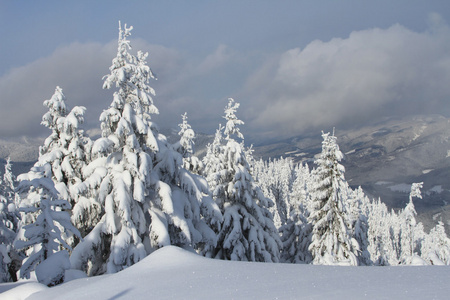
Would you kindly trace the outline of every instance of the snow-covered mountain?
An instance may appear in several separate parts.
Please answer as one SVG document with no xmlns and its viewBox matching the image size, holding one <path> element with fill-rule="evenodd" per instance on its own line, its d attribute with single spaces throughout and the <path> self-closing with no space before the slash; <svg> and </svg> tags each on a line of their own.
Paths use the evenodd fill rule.
<svg viewBox="0 0 450 300">
<path fill-rule="evenodd" d="M 10 157 L 13 163 L 12 168 L 13 173 L 17 175 L 22 173 L 27 172 L 37 159 L 39 152 L 39 146 L 43 143 L 43 139 L 20 139 L 10 140 L 0 139 L 0 174 L 3 174 L 4 168 L 4 164 L 6 163 L 6 159 Z"/>
<path fill-rule="evenodd" d="M 226 261 L 205 258 L 173 246 L 168 246 L 156 251 L 138 263 L 118 273 L 78 279 L 50 288 L 33 281 L 29 282 L 0 284 L 0 299 L 28 299 L 32 300 L 51 299 L 79 299 L 86 298 L 99 300 L 106 299 L 274 299 L 447 299 L 450 289 L 448 282 L 450 268 L 431 266 L 389 267 L 352 267 L 293 264 L 252 263 L 248 262 Z"/>
</svg>

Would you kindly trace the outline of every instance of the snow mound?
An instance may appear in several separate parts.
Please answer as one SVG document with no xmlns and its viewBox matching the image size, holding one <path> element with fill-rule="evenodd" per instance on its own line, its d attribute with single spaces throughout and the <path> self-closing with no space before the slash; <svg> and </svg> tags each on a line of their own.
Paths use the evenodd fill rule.
<svg viewBox="0 0 450 300">
<path fill-rule="evenodd" d="M 53 254 L 47 259 L 40 263 L 36 268 L 36 275 L 40 283 L 47 285 L 52 284 L 50 285 L 55 285 L 55 283 L 63 282 L 66 270 L 70 269 L 69 255 L 67 251 L 63 250 Z"/>
<path fill-rule="evenodd" d="M 19 285 L 0 294 L 0 299 L 11 300 L 22 300 L 27 298 L 28 296 L 40 291 L 43 291 L 48 290 L 48 287 L 44 285 L 37 282 L 29 282 L 31 283 L 26 283 Z"/>
<path fill-rule="evenodd" d="M 173 246 L 167 246 L 155 252 L 140 262 L 116 274 L 74 280 L 34 294 L 27 299 L 33 300 L 56 299 L 133 299 L 284 299 L 407 299 L 447 299 L 450 289 L 448 282 L 450 275 L 450 268 L 433 266 L 415 267 L 347 267 L 239 262 L 223 261 L 205 258 Z M 16 288 L 16 292 L 29 285 L 23 285 Z M 2 293 L 0 299 L 7 299 Z"/>
</svg>

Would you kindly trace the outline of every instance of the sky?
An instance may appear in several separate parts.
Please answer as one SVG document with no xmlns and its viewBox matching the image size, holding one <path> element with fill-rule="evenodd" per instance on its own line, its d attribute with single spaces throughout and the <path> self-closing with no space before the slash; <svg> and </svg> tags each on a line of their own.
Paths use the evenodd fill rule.
<svg viewBox="0 0 450 300">
<path fill-rule="evenodd" d="M 450 1 L 389 0 L 371 1 L 352 0 L 334 1 L 268 1 L 229 0 L 225 1 L 22 1 L 0 0 L 0 31 L 1 37 L 0 58 L 0 139 L 28 139 L 48 136 L 50 131 L 39 123 L 46 110 L 42 103 L 51 97 L 57 85 L 62 88 L 69 107 L 86 106 L 85 129 L 93 135 L 99 130 L 99 114 L 110 105 L 115 90 L 102 90 L 102 77 L 107 74 L 117 50 L 118 20 L 134 27 L 131 38 L 132 53 L 141 50 L 149 53 L 148 64 L 159 79 L 149 83 L 156 91 L 155 103 L 161 114 L 152 118 L 162 128 L 177 128 L 183 113 L 187 112 L 189 122 L 196 132 L 212 133 L 224 122 L 223 111 L 230 96 L 241 105 L 236 115 L 246 123 L 241 129 L 247 140 L 278 139 L 330 130 L 334 127 L 344 129 L 362 126 L 388 117 L 424 114 L 440 114 L 450 118 Z"/>
</svg>

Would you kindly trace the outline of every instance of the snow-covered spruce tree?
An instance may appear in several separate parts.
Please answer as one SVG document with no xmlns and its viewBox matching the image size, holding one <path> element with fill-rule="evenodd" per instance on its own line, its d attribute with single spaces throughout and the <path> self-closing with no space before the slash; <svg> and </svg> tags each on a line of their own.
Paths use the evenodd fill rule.
<svg viewBox="0 0 450 300">
<path fill-rule="evenodd" d="M 389 265 L 397 265 L 401 263 L 402 253 L 401 236 L 402 228 L 401 230 L 403 220 L 400 217 L 394 210 L 391 210 L 387 217 L 387 224 L 386 230 L 387 228 L 386 234 L 384 237 Z"/>
<path fill-rule="evenodd" d="M 336 137 L 327 133 L 323 133 L 322 151 L 319 158 L 316 160 L 317 168 L 313 172 L 315 182 L 311 194 L 312 205 L 310 215 L 308 219 L 312 226 L 312 233 L 311 242 L 309 249 L 312 255 L 314 264 L 321 264 L 358 265 L 357 252 L 359 250 L 357 241 L 353 238 L 349 227 L 345 201 L 347 200 L 344 193 L 346 186 L 344 175 L 344 168 L 339 162 L 343 156 L 336 141 Z"/>
<path fill-rule="evenodd" d="M 310 244 L 311 225 L 308 221 L 309 212 L 307 206 L 310 201 L 308 186 L 310 175 L 309 169 L 307 165 L 304 166 L 300 164 L 296 169 L 296 178 L 293 184 L 293 189 L 291 193 L 289 207 L 288 206 L 289 215 L 285 225 L 280 228 L 281 238 L 283 245 L 281 256 L 282 262 L 301 263 L 310 263 L 312 259 L 311 253 L 308 248 Z"/>
<path fill-rule="evenodd" d="M 283 248 L 281 254 L 281 262 L 298 263 L 310 263 L 312 259 L 311 253 L 308 248 L 310 244 L 311 225 L 305 216 L 302 212 L 303 207 L 299 206 L 291 210 L 287 223 L 280 228 L 281 240 L 283 244 Z"/>
<path fill-rule="evenodd" d="M 347 213 L 349 227 L 351 228 L 351 232 L 352 236 L 357 241 L 359 246 L 359 250 L 357 253 L 357 257 L 360 265 L 372 265 L 372 263 L 368 249 L 368 232 L 369 228 L 368 221 L 368 213 L 366 210 L 367 204 L 369 201 L 361 187 L 353 191 L 346 183 L 347 188 L 347 192 L 348 214 Z"/>
<path fill-rule="evenodd" d="M 70 269 L 69 254 L 67 250 L 71 250 L 71 248 L 64 239 L 63 234 L 72 234 L 80 237 L 78 230 L 72 225 L 69 214 L 66 210 L 71 208 L 69 202 L 60 198 L 52 180 L 52 173 L 50 164 L 48 163 L 40 167 L 36 166 L 31 169 L 27 174 L 23 174 L 18 177 L 20 182 L 17 188 L 17 190 L 21 197 L 20 210 L 23 214 L 23 239 L 19 239 L 14 242 L 17 249 L 27 249 L 27 257 L 24 261 L 20 270 L 20 276 L 23 278 L 29 278 L 30 272 L 35 271 L 38 281 L 49 286 L 56 285 L 64 281 L 65 270 Z"/>
<path fill-rule="evenodd" d="M 224 159 L 223 157 L 223 145 L 222 147 L 223 139 L 223 126 L 219 123 L 219 127 L 216 131 L 215 136 L 213 142 L 207 145 L 206 155 L 204 157 L 202 161 L 204 167 L 203 174 L 205 175 L 213 195 L 215 200 L 220 195 L 216 195 L 215 188 L 217 184 L 213 177 L 209 174 L 213 174 L 226 168 L 223 164 Z"/>
<path fill-rule="evenodd" d="M 290 198 L 293 186 L 293 182 L 295 181 L 295 166 L 290 158 L 271 159 L 269 162 L 255 162 L 254 171 L 253 173 L 255 181 L 257 181 L 266 196 L 274 200 L 275 204 L 269 209 L 273 215 L 280 219 L 280 223 L 276 223 L 277 230 L 286 223 L 290 213 Z"/>
<path fill-rule="evenodd" d="M 12 171 L 12 166 L 11 159 L 8 157 L 6 161 L 4 175 L 3 173 L 3 178 L 4 179 L 0 178 L 0 219 L 2 220 L 0 224 L 6 231 L 0 234 L 0 242 L 4 243 L 3 239 L 8 240 L 8 236 L 11 235 L 5 232 L 9 231 L 15 234 L 18 230 L 20 219 L 20 215 L 18 209 L 18 203 L 19 201 L 18 196 L 15 191 L 16 179 Z M 14 238 L 12 236 L 12 241 Z"/>
<path fill-rule="evenodd" d="M 224 218 L 218 237 L 217 247 L 205 254 L 216 258 L 228 260 L 271 262 L 278 262 L 281 243 L 270 213 L 267 208 L 271 204 L 271 200 L 267 199 L 254 181 L 241 144 L 236 141 L 233 136 L 244 139 L 238 126 L 244 123 L 236 117 L 235 112 L 240 105 L 230 98 L 225 110 L 225 118 L 227 122 L 224 130 L 226 145 L 218 145 L 222 134 L 217 134 L 215 140 L 211 146 L 204 161 L 207 170 L 212 171 L 207 176 L 213 195 L 223 214 Z M 215 167 L 211 168 L 210 163 L 216 160 Z"/>
<path fill-rule="evenodd" d="M 49 100 L 45 100 L 44 105 L 50 110 L 43 116 L 41 124 L 52 130 L 51 135 L 44 140 L 44 145 L 39 148 L 39 159 L 35 166 L 42 166 L 48 163 L 52 166 L 52 178 L 58 191 L 63 199 L 67 199 L 72 206 L 76 205 L 78 194 L 70 189 L 82 181 L 82 170 L 89 158 L 89 153 L 91 145 L 90 139 L 85 135 L 83 130 L 80 128 L 84 121 L 85 107 L 76 106 L 69 112 L 65 102 L 66 98 L 61 88 L 56 86 L 55 92 Z"/>
<path fill-rule="evenodd" d="M 178 125 L 180 128 L 178 135 L 180 136 L 180 140 L 174 144 L 174 149 L 182 155 L 183 161 L 183 167 L 188 170 L 196 174 L 201 174 L 203 168 L 203 164 L 201 160 L 197 157 L 193 155 L 195 151 L 194 146 L 195 133 L 189 124 L 187 120 L 187 113 L 182 114 L 182 123 Z"/>
<path fill-rule="evenodd" d="M 414 254 L 415 256 L 416 242 L 418 241 L 418 237 L 416 232 L 421 225 L 417 224 L 415 217 L 417 214 L 413 202 L 413 197 L 422 198 L 421 192 L 420 190 L 423 186 L 423 182 L 418 183 L 413 183 L 411 187 L 411 191 L 409 197 L 409 201 L 407 205 L 400 215 L 401 220 L 401 234 L 400 238 L 401 244 L 401 254 L 400 259 L 402 264 L 411 264 Z"/>
<path fill-rule="evenodd" d="M 369 243 L 367 248 L 370 254 L 371 259 L 374 265 L 397 265 L 402 263 L 403 252 L 404 254 L 403 248 L 411 249 L 408 237 L 404 235 L 407 233 L 404 215 L 398 214 L 393 210 L 389 211 L 386 205 L 379 199 L 367 204 L 368 228 L 368 239 Z M 418 233 L 424 230 L 421 224 L 415 227 Z M 418 248 L 419 244 L 415 246 Z"/>
<path fill-rule="evenodd" d="M 89 276 L 101 274 L 106 272 L 106 260 L 110 251 L 111 236 L 106 234 L 104 230 L 105 199 L 111 187 L 111 179 L 108 175 L 108 157 L 112 150 L 114 142 L 107 138 L 99 138 L 93 143 L 90 155 L 92 161 L 83 168 L 82 173 L 84 181 L 72 188 L 79 194 L 77 203 L 72 210 L 72 220 L 74 225 L 80 230 L 83 241 L 75 247 L 70 258 L 71 262 L 73 268 L 85 271 Z"/>
<path fill-rule="evenodd" d="M 43 146 L 40 147 L 38 160 L 35 164 L 35 167 L 41 167 L 48 164 L 51 168 L 51 178 L 61 198 L 69 201 L 70 207 L 76 207 L 79 198 L 79 194 L 74 187 L 83 181 L 82 170 L 89 159 L 89 153 L 91 145 L 91 140 L 85 135 L 84 131 L 80 128 L 84 121 L 85 107 L 76 106 L 69 112 L 66 103 L 66 98 L 61 88 L 56 86 L 55 92 L 50 99 L 44 101 L 44 106 L 48 107 L 48 112 L 43 115 L 41 124 L 49 128 L 52 132 L 45 140 Z M 73 236 L 69 236 L 64 238 L 73 246 L 78 242 L 78 238 Z M 83 232 L 85 223 L 78 223 L 77 225 Z"/>
<path fill-rule="evenodd" d="M 368 251 L 370 255 L 373 265 L 382 266 L 389 265 L 389 260 L 388 256 L 387 247 L 390 243 L 388 239 L 389 235 L 389 228 L 388 224 L 389 212 L 385 204 L 379 199 L 377 200 L 373 200 L 367 208 L 368 218 Z"/>
<path fill-rule="evenodd" d="M 76 267 L 84 270 L 90 275 L 116 272 L 139 261 L 155 249 L 171 244 L 188 248 L 201 248 L 203 244 L 215 245 L 216 236 L 205 220 L 209 220 L 212 224 L 220 222 L 220 211 L 211 198 L 207 196 L 206 182 L 200 184 L 201 179 L 183 168 L 182 156 L 170 145 L 151 120 L 151 115 L 159 112 L 153 103 L 154 90 L 148 85 L 149 80 L 155 78 L 151 70 L 146 63 L 147 53 L 138 52 L 136 57 L 129 52 L 130 44 L 129 38 L 132 27 L 119 28 L 118 52 L 110 68 L 111 73 L 105 76 L 104 88 L 118 87 L 110 107 L 100 115 L 102 138 L 94 143 L 92 152 L 96 159 L 87 167 L 86 182 L 82 186 L 89 195 L 104 206 L 104 214 L 99 222 L 74 251 L 70 259 Z M 106 167 L 98 174 L 96 166 L 103 162 Z M 91 187 L 99 188 L 93 193 Z"/>
<path fill-rule="evenodd" d="M 17 206 L 15 187 L 15 178 L 11 171 L 11 161 L 9 157 L 6 162 L 5 169 L 3 176 L 3 181 L 0 177 L 0 282 L 17 281 L 16 272 L 20 266 L 21 259 L 14 247 L 13 244 L 19 225 L 19 212 Z"/>
<path fill-rule="evenodd" d="M 429 264 L 434 265 L 450 265 L 450 240 L 447 236 L 445 232 L 445 228 L 443 222 L 439 221 L 435 227 L 431 229 L 429 234 L 425 236 L 421 249 L 421 257 L 426 260 Z"/>
<path fill-rule="evenodd" d="M 290 193 L 292 189 L 292 185 L 294 180 L 295 180 L 293 175 L 294 171 L 294 167 L 290 159 L 282 159 L 281 157 L 280 162 L 282 164 L 279 164 L 275 171 L 275 175 L 276 181 L 272 187 L 273 193 L 275 197 L 274 201 L 277 203 L 278 210 L 283 226 L 287 221 L 290 214 Z"/>
</svg>

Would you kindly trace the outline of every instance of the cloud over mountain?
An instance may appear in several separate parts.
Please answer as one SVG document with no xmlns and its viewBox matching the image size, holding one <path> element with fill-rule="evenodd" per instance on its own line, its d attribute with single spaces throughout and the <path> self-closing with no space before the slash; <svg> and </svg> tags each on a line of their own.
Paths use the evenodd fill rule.
<svg viewBox="0 0 450 300">
<path fill-rule="evenodd" d="M 449 115 L 450 109 L 447 104 L 450 94 L 450 29 L 435 15 L 429 31 L 418 33 L 399 25 L 394 25 L 386 29 L 376 28 L 352 32 L 346 39 L 336 38 L 326 42 L 315 40 L 302 49 L 296 48 L 285 52 L 276 59 L 261 67 L 248 82 L 245 92 L 252 101 L 252 106 L 259 108 L 253 113 L 252 128 L 283 135 L 297 134 L 313 129 L 319 130 L 337 126 L 354 126 L 383 116 L 428 113 L 439 113 Z"/>
<path fill-rule="evenodd" d="M 357 126 L 384 116 L 438 113 L 450 117 L 450 108 L 447 104 L 450 93 L 450 30 L 439 14 L 431 14 L 427 31 L 417 32 L 398 24 L 385 28 L 376 28 L 354 31 L 345 38 L 334 38 L 328 41 L 314 40 L 304 47 L 269 53 L 241 50 L 222 44 L 194 57 L 179 49 L 152 44 L 141 38 L 132 39 L 133 50 L 149 51 L 148 64 L 158 76 L 158 80 L 150 83 L 157 93 L 155 103 L 162 114 L 154 118 L 161 127 L 176 127 L 181 120 L 180 114 L 187 112 L 191 124 L 196 131 L 213 132 L 222 120 L 223 108 L 228 97 L 233 97 L 242 104 L 238 115 L 246 122 L 244 130 L 247 136 L 260 135 L 266 137 L 292 136 L 311 131 L 329 130 L 333 125 L 341 128 Z M 48 135 L 46 129 L 39 125 L 45 109 L 42 104 L 45 99 L 49 99 L 57 85 L 63 88 L 70 107 L 81 105 L 87 107 L 86 120 L 86 129 L 98 127 L 98 118 L 102 110 L 108 107 L 112 99 L 113 91 L 102 90 L 102 77 L 107 73 L 117 46 L 115 40 L 105 44 L 92 42 L 84 43 L 72 43 L 58 48 L 50 55 L 23 66 L 9 70 L 0 79 L 0 98 L 2 105 L 0 112 L 0 137 Z"/>
</svg>

